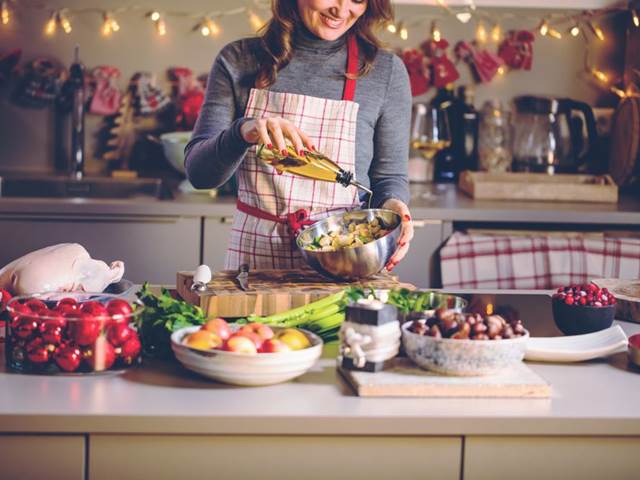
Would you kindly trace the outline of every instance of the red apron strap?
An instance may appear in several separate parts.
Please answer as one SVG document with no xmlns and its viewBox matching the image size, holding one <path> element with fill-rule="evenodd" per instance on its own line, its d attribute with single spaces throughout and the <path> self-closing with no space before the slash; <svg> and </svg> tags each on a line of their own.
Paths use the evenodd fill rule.
<svg viewBox="0 0 640 480">
<path fill-rule="evenodd" d="M 347 42 L 347 67 L 346 71 L 347 75 L 354 76 L 358 74 L 359 68 L 359 53 L 356 35 L 349 35 Z M 342 100 L 353 101 L 355 96 L 356 83 L 356 79 L 347 77 L 345 82 Z"/>
<path fill-rule="evenodd" d="M 288 214 L 284 217 L 279 217 L 268 212 L 262 210 L 257 207 L 247 204 L 238 199 L 237 202 L 237 209 L 247 215 L 266 220 L 287 225 L 292 240 L 294 240 L 303 227 L 310 225 L 314 223 L 309 217 L 309 212 L 305 209 L 299 209 L 292 213 Z"/>
</svg>

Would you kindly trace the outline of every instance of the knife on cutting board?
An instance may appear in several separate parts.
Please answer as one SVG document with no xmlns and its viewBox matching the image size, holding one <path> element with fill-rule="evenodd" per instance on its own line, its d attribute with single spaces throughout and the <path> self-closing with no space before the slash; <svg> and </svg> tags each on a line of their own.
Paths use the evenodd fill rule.
<svg viewBox="0 0 640 480">
<path fill-rule="evenodd" d="M 235 277 L 241 290 L 246 291 L 250 291 L 249 282 L 249 264 L 241 264 L 238 270 L 239 274 Z"/>
</svg>

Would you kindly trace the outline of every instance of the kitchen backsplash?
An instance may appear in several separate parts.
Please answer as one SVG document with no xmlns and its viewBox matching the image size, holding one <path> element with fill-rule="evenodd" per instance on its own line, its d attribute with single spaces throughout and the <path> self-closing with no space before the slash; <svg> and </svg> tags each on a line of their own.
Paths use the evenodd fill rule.
<svg viewBox="0 0 640 480">
<path fill-rule="evenodd" d="M 51 37 L 44 35 L 44 26 L 50 14 L 47 10 L 23 10 L 8 26 L 0 26 L 0 53 L 18 47 L 23 50 L 22 63 L 40 56 L 51 56 L 69 65 L 75 44 L 80 44 L 81 59 L 89 69 L 101 64 L 117 66 L 123 74 L 118 83 L 121 89 L 125 89 L 128 79 L 137 71 L 148 71 L 156 74 L 159 86 L 168 89 L 166 74 L 168 67 L 183 66 L 192 69 L 196 75 L 207 73 L 219 49 L 230 41 L 253 34 L 245 14 L 224 17 L 219 23 L 222 29 L 218 38 L 205 37 L 192 29 L 199 19 L 171 17 L 167 19 L 167 35 L 158 36 L 151 21 L 144 17 L 144 11 L 126 13 L 116 17 L 121 30 L 107 38 L 100 34 L 102 19 L 97 13 L 72 16 L 73 31 L 68 35 L 59 31 Z M 488 98 L 497 98 L 506 102 L 516 95 L 529 94 L 569 97 L 595 104 L 605 104 L 612 99 L 584 73 L 584 38 L 566 35 L 560 40 L 537 35 L 534 44 L 533 68 L 529 71 L 511 71 L 487 84 L 475 85 L 477 108 Z M 14 84 L 0 86 L 0 172 L 15 171 L 53 171 L 57 168 L 54 149 L 56 136 L 67 138 L 69 128 L 57 122 L 52 109 L 27 109 L 15 105 L 9 100 Z M 396 19 L 404 21 L 408 29 L 408 40 L 404 41 L 397 36 L 384 31 L 383 38 L 392 47 L 416 48 L 429 34 L 432 19 L 436 20 L 443 37 L 453 46 L 459 40 L 472 40 L 475 32 L 474 20 L 465 25 L 440 10 L 412 5 L 396 6 Z M 498 12 L 502 29 L 534 29 L 546 11 L 514 9 L 510 10 L 486 10 L 491 14 Z M 242 3 L 236 0 L 184 0 L 177 5 L 173 0 L 154 1 L 154 9 L 200 11 L 232 9 Z M 592 61 L 602 68 L 610 68 L 622 55 L 622 38 L 615 38 L 615 29 L 610 28 L 607 40 L 600 45 L 591 44 Z M 102 117 L 87 115 L 87 172 L 104 171 L 105 164 L 92 158 L 95 135 L 103 121 Z M 123 1 L 99 0 L 75 0 L 51 1 L 51 6 L 73 8 L 94 7 L 107 10 L 122 5 Z M 457 66 L 461 76 L 457 84 L 468 84 L 473 80 L 468 66 L 461 61 Z M 432 90 L 415 100 L 427 100 L 433 94 Z M 267 12 L 256 10 L 266 19 Z M 454 58 L 451 46 L 449 56 Z M 495 44 L 488 44 L 495 51 Z"/>
</svg>

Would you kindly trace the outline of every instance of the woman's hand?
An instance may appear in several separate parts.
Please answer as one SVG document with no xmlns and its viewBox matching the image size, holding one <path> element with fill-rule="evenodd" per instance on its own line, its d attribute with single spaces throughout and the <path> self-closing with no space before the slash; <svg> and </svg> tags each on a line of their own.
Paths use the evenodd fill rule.
<svg viewBox="0 0 640 480">
<path fill-rule="evenodd" d="M 286 156 L 287 145 L 285 139 L 289 139 L 294 148 L 302 154 L 303 150 L 316 150 L 308 136 L 305 134 L 291 122 L 281 117 L 268 117 L 264 118 L 252 119 L 242 124 L 240 131 L 242 136 L 247 143 L 261 143 L 265 145 L 270 149 L 274 146 Z"/>
<path fill-rule="evenodd" d="M 387 271 L 392 271 L 395 266 L 402 260 L 408 251 L 410 243 L 414 235 L 414 229 L 413 224 L 408 206 L 402 201 L 395 199 L 388 199 L 382 206 L 382 208 L 391 210 L 397 213 L 401 216 L 401 233 L 397 243 L 399 247 L 391 258 L 386 266 Z"/>
</svg>

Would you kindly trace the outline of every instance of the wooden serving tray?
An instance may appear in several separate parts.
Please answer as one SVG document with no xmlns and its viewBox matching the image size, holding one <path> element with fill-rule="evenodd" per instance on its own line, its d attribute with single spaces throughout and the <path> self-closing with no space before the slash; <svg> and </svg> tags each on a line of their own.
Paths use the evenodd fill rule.
<svg viewBox="0 0 640 480">
<path fill-rule="evenodd" d="M 193 292 L 189 290 L 193 282 L 193 271 L 178 272 L 176 285 L 179 295 L 185 300 L 202 308 L 208 315 L 229 318 L 245 317 L 253 314 L 263 316 L 281 312 L 304 305 L 351 286 L 369 286 L 376 289 L 406 288 L 415 289 L 413 285 L 399 282 L 395 275 L 381 274 L 362 281 L 349 283 L 338 283 L 327 279 L 313 270 L 306 269 L 296 270 L 257 270 L 249 271 L 249 284 L 251 291 L 241 291 L 236 281 L 237 271 L 223 271 L 214 273 L 206 291 L 201 293 Z"/>
<path fill-rule="evenodd" d="M 595 279 L 592 281 L 602 288 L 606 288 L 615 295 L 617 301 L 615 319 L 622 320 L 633 322 L 640 323 L 640 279 L 630 280 L 613 279 Z"/>
<path fill-rule="evenodd" d="M 550 175 L 543 173 L 498 173 L 465 171 L 460 174 L 458 187 L 463 191 L 475 199 L 514 200 L 545 201 L 618 203 L 618 187 L 609 175 L 556 174 Z"/>
<path fill-rule="evenodd" d="M 359 396 L 368 397 L 448 397 L 469 398 L 492 397 L 546 398 L 551 396 L 551 386 L 524 363 L 517 364 L 511 369 L 497 375 L 468 377 L 444 376 L 421 369 L 405 357 L 397 357 L 391 360 L 389 368 L 376 373 L 338 369 L 345 379 Z"/>
</svg>

